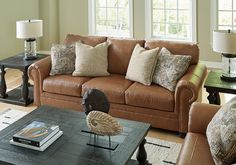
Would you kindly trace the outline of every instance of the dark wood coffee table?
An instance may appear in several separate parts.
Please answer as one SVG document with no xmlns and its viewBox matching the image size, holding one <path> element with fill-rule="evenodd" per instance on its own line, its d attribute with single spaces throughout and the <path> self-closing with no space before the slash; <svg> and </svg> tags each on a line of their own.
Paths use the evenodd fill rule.
<svg viewBox="0 0 236 165">
<path fill-rule="evenodd" d="M 209 94 L 209 96 L 207 97 L 210 104 L 215 104 L 220 105 L 220 99 L 219 92 L 232 94 L 236 94 L 236 83 L 234 82 L 227 82 L 221 79 L 220 77 L 222 73 L 221 70 L 213 70 L 215 71 L 210 71 L 204 85 L 204 87 Z"/>
<path fill-rule="evenodd" d="M 0 132 L 0 161 L 20 165 L 30 165 L 34 164 L 53 165 L 79 165 L 77 164 L 86 165 L 113 165 L 134 164 L 138 164 L 138 162 L 130 159 L 134 152 L 139 146 L 138 158 L 141 164 L 149 164 L 146 160 L 146 154 L 144 146 L 145 142 L 145 137 L 151 124 L 120 119 L 118 119 L 124 128 L 123 134 L 111 137 L 112 143 L 118 143 L 118 147 L 114 151 L 90 146 L 86 144 L 91 140 L 91 135 L 87 133 L 83 132 L 83 130 L 87 130 L 86 117 L 84 113 L 70 110 L 65 110 L 47 106 L 42 106 Z M 28 149 L 12 145 L 9 142 L 13 135 L 25 126 L 35 120 L 37 120 L 59 125 L 61 130 L 63 131 L 63 135 L 43 152 Z M 108 143 L 108 137 L 100 137 L 97 139 Z"/>
</svg>

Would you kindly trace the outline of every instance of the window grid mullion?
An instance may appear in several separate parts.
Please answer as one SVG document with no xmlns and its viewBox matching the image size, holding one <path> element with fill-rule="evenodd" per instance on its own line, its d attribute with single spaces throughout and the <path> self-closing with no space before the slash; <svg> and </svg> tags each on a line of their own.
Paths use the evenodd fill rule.
<svg viewBox="0 0 236 165">
<path fill-rule="evenodd" d="M 166 9 L 166 0 L 164 0 L 164 29 L 165 29 L 164 33 L 165 39 L 167 35 L 166 36 L 167 30 L 167 25 L 166 27 L 167 22 Z"/>
<path fill-rule="evenodd" d="M 120 28 L 119 25 L 119 10 L 118 5 L 119 7 L 119 0 L 117 0 L 117 5 L 116 12 L 117 10 L 116 21 L 116 31 L 119 32 L 120 31 L 119 28 Z"/>
<path fill-rule="evenodd" d="M 180 38 L 179 35 L 179 25 L 180 27 L 179 18 L 179 1 L 177 0 L 177 12 L 176 10 L 177 14 L 177 38 L 179 39 Z"/>
</svg>

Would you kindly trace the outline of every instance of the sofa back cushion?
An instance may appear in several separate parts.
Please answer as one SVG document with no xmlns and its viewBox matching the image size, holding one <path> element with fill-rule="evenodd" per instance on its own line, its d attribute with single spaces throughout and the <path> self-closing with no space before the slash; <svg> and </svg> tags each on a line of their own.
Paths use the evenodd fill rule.
<svg viewBox="0 0 236 165">
<path fill-rule="evenodd" d="M 81 43 L 89 45 L 94 47 L 99 44 L 105 42 L 107 39 L 107 37 L 99 36 L 84 36 L 71 34 L 67 34 L 67 35 L 64 41 L 64 44 L 69 45 L 74 43 L 78 41 L 81 41 Z"/>
<path fill-rule="evenodd" d="M 146 47 L 144 48 L 151 49 L 158 47 L 160 48 L 164 47 L 168 49 L 172 54 L 176 55 L 188 55 L 192 56 L 192 58 L 190 64 L 197 64 L 199 60 L 199 49 L 197 45 L 198 44 L 182 42 L 172 41 L 154 40 L 149 40 L 151 41 L 146 41 L 145 46 Z"/>
<path fill-rule="evenodd" d="M 117 74 L 121 74 L 125 75 L 127 71 L 128 66 L 133 50 L 136 45 L 137 44 L 138 44 L 143 47 L 145 42 L 144 40 L 125 39 L 108 38 L 108 43 L 109 41 L 110 45 L 108 49 L 108 72 L 111 73 Z"/>
</svg>

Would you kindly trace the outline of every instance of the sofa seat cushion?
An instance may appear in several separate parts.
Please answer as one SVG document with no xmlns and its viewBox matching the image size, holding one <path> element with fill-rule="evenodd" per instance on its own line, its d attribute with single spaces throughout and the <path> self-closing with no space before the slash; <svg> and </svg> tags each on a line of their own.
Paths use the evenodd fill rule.
<svg viewBox="0 0 236 165">
<path fill-rule="evenodd" d="M 93 88 L 98 89 L 104 92 L 110 102 L 115 103 L 125 104 L 125 92 L 128 87 L 132 84 L 132 81 L 125 79 L 125 77 L 124 75 L 112 74 L 112 75 L 105 77 L 98 77 L 94 78 L 83 84 L 82 89 L 82 95 L 84 95 L 86 91 Z"/>
<path fill-rule="evenodd" d="M 149 108 L 166 111 L 174 111 L 174 93 L 164 88 L 157 85 L 153 84 L 150 86 L 146 86 L 136 82 L 133 84 L 126 90 L 125 95 L 126 104 L 136 106 L 142 107 Z"/>
<path fill-rule="evenodd" d="M 214 165 L 214 161 L 213 161 L 212 157 L 208 143 L 206 136 L 201 134 L 193 133 L 188 133 L 185 138 L 185 140 L 180 153 L 176 164 L 181 165 L 201 165 L 199 164 L 206 165 Z"/>
<path fill-rule="evenodd" d="M 51 93 L 61 94 L 65 95 L 74 96 L 81 96 L 82 86 L 82 84 L 91 79 L 88 77 L 74 77 L 70 75 L 57 75 L 55 76 L 50 76 L 43 80 L 43 91 Z"/>
</svg>

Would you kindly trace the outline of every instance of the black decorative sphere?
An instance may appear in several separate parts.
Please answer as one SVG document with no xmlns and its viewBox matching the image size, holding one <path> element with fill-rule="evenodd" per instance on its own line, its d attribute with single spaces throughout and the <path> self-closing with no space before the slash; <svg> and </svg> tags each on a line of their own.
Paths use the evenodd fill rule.
<svg viewBox="0 0 236 165">
<path fill-rule="evenodd" d="M 109 112 L 110 104 L 105 94 L 101 91 L 97 89 L 89 89 L 84 95 L 82 101 L 83 108 L 85 112 L 86 115 L 88 115 L 90 111 L 96 110 L 97 111 L 101 111 L 105 113 L 107 113 Z"/>
</svg>

